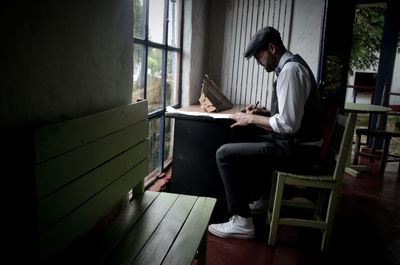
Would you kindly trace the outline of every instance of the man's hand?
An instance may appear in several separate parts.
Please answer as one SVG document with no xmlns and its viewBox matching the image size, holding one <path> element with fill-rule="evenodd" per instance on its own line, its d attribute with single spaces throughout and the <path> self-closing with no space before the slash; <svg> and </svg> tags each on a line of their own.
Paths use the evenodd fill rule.
<svg viewBox="0 0 400 265">
<path fill-rule="evenodd" d="M 272 131 L 273 130 L 270 125 L 269 121 L 269 117 L 258 115 L 251 113 L 243 113 L 239 113 L 233 114 L 229 117 L 237 122 L 233 124 L 232 123 L 231 128 L 238 126 L 246 126 L 252 124 L 257 126 L 266 130 Z"/>
<path fill-rule="evenodd" d="M 249 113 L 237 113 L 231 115 L 231 119 L 235 120 L 237 122 L 233 124 L 232 123 L 231 128 L 238 126 L 246 126 L 252 123 L 253 115 Z M 246 110 L 247 112 L 247 107 Z"/>
<path fill-rule="evenodd" d="M 270 116 L 270 111 L 265 110 L 267 109 L 262 108 L 258 108 L 253 105 L 249 105 L 244 109 L 246 109 L 246 113 L 259 115 L 266 116 Z"/>
<path fill-rule="evenodd" d="M 250 113 L 254 110 L 256 109 L 254 105 L 251 104 L 251 105 L 246 106 L 245 111 L 246 109 L 246 113 Z"/>
</svg>

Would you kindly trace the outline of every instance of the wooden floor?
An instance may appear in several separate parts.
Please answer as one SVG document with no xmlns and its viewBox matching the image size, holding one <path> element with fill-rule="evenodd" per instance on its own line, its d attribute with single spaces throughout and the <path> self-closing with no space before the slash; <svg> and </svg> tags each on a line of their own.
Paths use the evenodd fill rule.
<svg viewBox="0 0 400 265">
<path fill-rule="evenodd" d="M 278 230 L 277 244 L 274 248 L 267 246 L 266 241 L 268 233 L 264 224 L 264 218 L 260 216 L 254 216 L 257 238 L 253 240 L 223 239 L 208 234 L 207 265 L 231 265 L 248 264 L 255 265 L 259 264 L 278 265 L 323 264 L 363 264 L 389 265 L 400 264 L 400 178 L 397 173 L 398 163 L 388 163 L 384 176 L 379 176 L 378 172 L 377 163 L 370 164 L 365 160 L 361 160 L 361 164 L 369 164 L 370 170 L 366 173 L 362 173 L 358 179 L 345 174 L 343 178 L 339 203 L 335 221 L 334 232 L 331 249 L 328 253 L 322 254 L 319 249 L 321 237 L 319 231 L 302 228 L 290 227 L 283 227 Z"/>
</svg>

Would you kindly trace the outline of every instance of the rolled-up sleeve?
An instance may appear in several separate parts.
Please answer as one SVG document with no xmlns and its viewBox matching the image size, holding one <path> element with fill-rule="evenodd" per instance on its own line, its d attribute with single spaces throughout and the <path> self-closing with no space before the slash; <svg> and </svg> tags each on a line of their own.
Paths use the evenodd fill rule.
<svg viewBox="0 0 400 265">
<path fill-rule="evenodd" d="M 275 132 L 285 134 L 293 134 L 299 129 L 304 112 L 304 107 L 311 89 L 311 84 L 308 72 L 306 68 L 300 64 L 292 62 L 288 62 L 282 70 L 277 81 L 277 88 L 278 107 L 279 113 L 270 118 L 270 125 Z"/>
</svg>

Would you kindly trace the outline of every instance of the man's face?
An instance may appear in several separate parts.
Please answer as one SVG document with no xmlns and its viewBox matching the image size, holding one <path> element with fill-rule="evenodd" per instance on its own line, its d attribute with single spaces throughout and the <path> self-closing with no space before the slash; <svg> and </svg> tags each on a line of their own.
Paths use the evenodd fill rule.
<svg viewBox="0 0 400 265">
<path fill-rule="evenodd" d="M 270 50 L 270 48 L 266 49 L 268 50 L 260 50 L 255 53 L 254 56 L 256 60 L 259 65 L 261 64 L 267 72 L 271 72 L 274 71 L 277 65 L 276 63 L 276 59 L 275 57 Z"/>
</svg>

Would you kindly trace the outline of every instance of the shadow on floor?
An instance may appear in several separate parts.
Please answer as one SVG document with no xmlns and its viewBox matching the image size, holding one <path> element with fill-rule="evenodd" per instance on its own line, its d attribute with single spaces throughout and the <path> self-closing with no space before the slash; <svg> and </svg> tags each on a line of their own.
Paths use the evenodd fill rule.
<svg viewBox="0 0 400 265">
<path fill-rule="evenodd" d="M 257 236 L 256 240 L 222 239 L 208 233 L 207 265 L 266 264 L 291 264 L 295 265 L 306 264 L 379 264 L 391 265 L 400 264 L 400 178 L 397 173 L 398 163 L 388 163 L 384 176 L 379 176 L 377 163 L 370 164 L 364 159 L 360 164 L 368 164 L 369 171 L 361 174 L 358 179 L 345 174 L 343 178 L 340 196 L 335 223 L 331 247 L 327 253 L 320 253 L 321 234 L 318 230 L 303 228 L 281 226 L 278 231 L 276 247 L 270 247 L 266 244 L 268 233 L 263 216 L 254 216 Z M 221 220 L 211 220 L 216 222 Z"/>
</svg>

